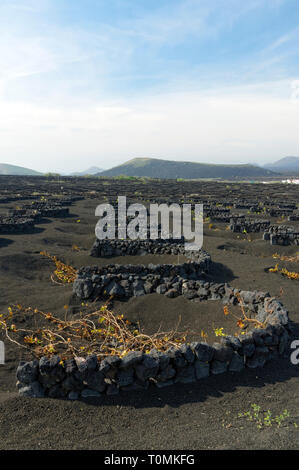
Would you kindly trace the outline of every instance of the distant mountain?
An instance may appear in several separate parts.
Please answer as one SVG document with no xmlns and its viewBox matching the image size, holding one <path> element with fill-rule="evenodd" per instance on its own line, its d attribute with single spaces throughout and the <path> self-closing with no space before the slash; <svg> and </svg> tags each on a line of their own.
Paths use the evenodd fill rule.
<svg viewBox="0 0 299 470">
<path fill-rule="evenodd" d="M 135 158 L 123 164 L 102 172 L 101 171 L 100 176 L 131 176 L 174 179 L 181 178 L 185 179 L 208 178 L 224 178 L 247 177 L 249 178 L 276 175 L 273 171 L 249 164 L 237 165 L 210 164 L 174 161 L 150 158 Z"/>
<path fill-rule="evenodd" d="M 290 156 L 281 159 L 273 163 L 268 164 L 264 165 L 264 168 L 274 171 L 277 171 L 281 173 L 286 173 L 299 172 L 299 157 L 294 157 Z"/>
<path fill-rule="evenodd" d="M 10 164 L 0 163 L 0 175 L 10 175 L 31 176 L 35 176 L 42 175 L 42 173 L 26 168 L 19 166 L 12 165 Z"/>
<path fill-rule="evenodd" d="M 99 168 L 95 166 L 93 166 L 86 170 L 81 172 L 74 172 L 69 175 L 72 176 L 78 176 L 91 175 L 95 175 L 105 170 Z"/>
</svg>

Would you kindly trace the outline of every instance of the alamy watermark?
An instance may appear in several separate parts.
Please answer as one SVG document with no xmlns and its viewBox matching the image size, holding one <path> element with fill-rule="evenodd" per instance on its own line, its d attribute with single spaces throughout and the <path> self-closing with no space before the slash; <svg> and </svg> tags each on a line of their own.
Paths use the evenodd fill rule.
<svg viewBox="0 0 299 470">
<path fill-rule="evenodd" d="M 117 211 L 110 203 L 105 203 L 98 205 L 95 211 L 95 215 L 100 218 L 96 225 L 95 233 L 98 240 L 111 239 L 128 240 L 126 239 L 136 240 L 179 239 L 184 239 L 185 250 L 192 250 L 196 251 L 202 249 L 203 239 L 203 204 L 183 204 L 181 205 L 174 203 L 170 205 L 164 204 L 150 204 L 149 212 L 143 204 L 136 203 L 131 204 L 127 209 L 126 196 L 118 196 Z M 172 231 L 170 231 L 170 223 L 172 215 Z"/>
<path fill-rule="evenodd" d="M 298 365 L 299 363 L 299 340 L 295 340 L 291 343 L 290 347 L 291 349 L 295 349 L 294 350 L 291 355 L 290 359 L 292 364 L 294 365 Z"/>
<path fill-rule="evenodd" d="M 5 363 L 5 347 L 3 341 L 0 341 L 0 365 L 4 365 Z"/>
</svg>

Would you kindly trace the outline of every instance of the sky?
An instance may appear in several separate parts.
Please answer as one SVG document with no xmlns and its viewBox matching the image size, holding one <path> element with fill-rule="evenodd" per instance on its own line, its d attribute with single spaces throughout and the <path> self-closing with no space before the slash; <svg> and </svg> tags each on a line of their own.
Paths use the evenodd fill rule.
<svg viewBox="0 0 299 470">
<path fill-rule="evenodd" d="M 96 166 L 106 169 L 136 157 L 164 158 L 172 160 L 219 163 L 268 163 L 287 156 L 299 156 L 299 0 L 0 0 L 0 162 L 24 166 L 40 171 L 73 172 Z"/>
</svg>

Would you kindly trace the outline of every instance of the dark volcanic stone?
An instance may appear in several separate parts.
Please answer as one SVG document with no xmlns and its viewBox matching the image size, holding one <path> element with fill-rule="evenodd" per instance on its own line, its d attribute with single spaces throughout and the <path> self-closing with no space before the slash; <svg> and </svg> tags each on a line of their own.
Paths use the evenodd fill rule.
<svg viewBox="0 0 299 470">
<path fill-rule="evenodd" d="M 181 368 L 186 366 L 187 364 L 187 362 L 185 358 L 180 349 L 176 348 L 172 346 L 166 352 L 166 353 L 169 357 L 176 368 Z"/>
<path fill-rule="evenodd" d="M 76 391 L 81 391 L 84 387 L 84 385 L 82 381 L 80 381 L 73 376 L 71 375 L 67 375 L 65 379 L 62 381 L 61 386 L 65 392 Z"/>
<path fill-rule="evenodd" d="M 86 361 L 87 366 L 88 370 L 96 370 L 98 367 L 98 360 L 96 355 L 94 354 L 87 356 Z"/>
<path fill-rule="evenodd" d="M 83 389 L 81 393 L 81 397 L 84 399 L 89 398 L 97 398 L 101 397 L 101 394 L 97 391 L 86 388 L 84 389 Z"/>
<path fill-rule="evenodd" d="M 170 365 L 169 365 L 164 369 L 156 376 L 156 380 L 159 382 L 162 382 L 167 381 L 173 378 L 176 374 L 176 370 Z"/>
<path fill-rule="evenodd" d="M 156 293 L 161 294 L 165 294 L 167 290 L 167 286 L 164 284 L 160 284 L 156 289 Z"/>
<path fill-rule="evenodd" d="M 35 381 L 19 389 L 19 394 L 22 396 L 26 397 L 39 398 L 43 398 L 45 395 L 45 393 L 42 387 L 39 382 Z"/>
<path fill-rule="evenodd" d="M 197 360 L 196 360 L 194 364 L 195 368 L 196 377 L 198 380 L 204 378 L 208 377 L 210 374 L 210 365 L 208 362 L 204 362 Z"/>
<path fill-rule="evenodd" d="M 106 290 L 106 294 L 110 296 L 120 297 L 124 296 L 125 292 L 122 286 L 118 284 L 114 279 L 105 289 Z"/>
<path fill-rule="evenodd" d="M 211 363 L 211 373 L 217 375 L 226 372 L 228 366 L 226 362 L 219 361 L 217 360 L 213 360 Z"/>
<path fill-rule="evenodd" d="M 186 359 L 188 363 L 192 364 L 194 362 L 195 358 L 195 356 L 190 346 L 191 345 L 183 344 L 184 345 L 180 346 L 180 351 L 183 355 L 185 359 Z"/>
<path fill-rule="evenodd" d="M 191 348 L 194 352 L 198 360 L 202 361 L 203 362 L 209 362 L 213 359 L 214 351 L 213 347 L 205 343 L 201 342 L 195 343 L 195 342 L 190 344 Z"/>
<path fill-rule="evenodd" d="M 133 293 L 134 297 L 136 297 L 140 296 L 145 295 L 144 287 L 144 283 L 141 281 L 137 280 L 133 282 Z"/>
<path fill-rule="evenodd" d="M 154 378 L 157 374 L 159 369 L 159 361 L 155 358 L 152 356 L 148 355 L 147 354 L 141 364 L 136 365 L 136 375 L 138 379 L 142 382 L 144 382 L 150 378 Z"/>
<path fill-rule="evenodd" d="M 219 343 L 215 343 L 213 344 L 214 352 L 214 359 L 220 361 L 225 362 L 229 362 L 231 359 L 233 355 L 233 349 L 230 347 Z"/>
<path fill-rule="evenodd" d="M 29 384 L 35 381 L 36 381 L 38 374 L 38 361 L 34 361 L 28 362 L 22 361 L 18 366 L 16 374 L 17 378 L 21 383 L 25 384 Z"/>
<path fill-rule="evenodd" d="M 132 368 L 128 368 L 130 369 L 123 369 L 119 371 L 115 379 L 116 382 L 118 386 L 123 387 L 130 385 L 134 382 L 134 369 Z"/>
<path fill-rule="evenodd" d="M 60 384 L 55 384 L 50 388 L 48 392 L 48 396 L 51 398 L 65 398 L 67 394 L 67 392 L 62 388 Z"/>
<path fill-rule="evenodd" d="M 267 360 L 269 353 L 269 352 L 268 348 L 264 347 L 257 347 L 252 357 L 248 358 L 246 362 L 247 367 L 251 368 L 262 367 L 264 366 Z"/>
<path fill-rule="evenodd" d="M 180 369 L 179 368 L 174 380 L 175 382 L 184 383 L 191 383 L 196 381 L 195 370 L 195 369 L 193 365 L 190 365 L 188 366 Z"/>
<path fill-rule="evenodd" d="M 77 372 L 77 365 L 75 359 L 72 358 L 65 361 L 65 370 L 66 374 L 73 374 L 76 370 Z"/>
<path fill-rule="evenodd" d="M 134 366 L 140 362 L 141 362 L 144 356 L 142 352 L 140 351 L 131 351 L 133 352 L 129 352 L 126 356 L 123 357 L 119 366 L 122 369 Z"/>
<path fill-rule="evenodd" d="M 244 358 L 241 356 L 236 352 L 234 352 L 233 356 L 229 365 L 229 371 L 234 372 L 238 372 L 245 368 L 244 362 Z"/>
<path fill-rule="evenodd" d="M 99 392 L 103 392 L 105 390 L 106 386 L 104 379 L 105 378 L 103 373 L 99 371 L 89 371 L 88 373 L 85 381 L 89 389 L 95 390 Z"/>
<path fill-rule="evenodd" d="M 223 344 L 232 348 L 236 351 L 240 351 L 242 349 L 242 345 L 240 341 L 237 337 L 227 335 L 229 336 L 222 337 L 220 340 L 221 344 Z"/>
</svg>

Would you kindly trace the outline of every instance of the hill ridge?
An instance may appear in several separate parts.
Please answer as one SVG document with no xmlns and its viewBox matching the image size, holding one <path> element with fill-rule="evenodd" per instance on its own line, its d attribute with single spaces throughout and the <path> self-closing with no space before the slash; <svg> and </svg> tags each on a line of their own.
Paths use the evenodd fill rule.
<svg viewBox="0 0 299 470">
<path fill-rule="evenodd" d="M 37 175 L 35 176 L 40 176 L 43 174 L 41 173 L 36 171 L 25 167 L 4 163 L 0 163 L 0 175 L 13 175 L 28 176 L 32 176 Z"/>
<path fill-rule="evenodd" d="M 102 172 L 97 175 L 102 176 L 124 176 L 147 177 L 173 179 L 181 178 L 185 179 L 208 178 L 252 177 L 269 176 L 278 174 L 273 171 L 250 164 L 219 164 L 201 163 L 185 161 L 177 161 L 154 158 L 142 157 L 135 157 L 122 164 Z"/>
</svg>

